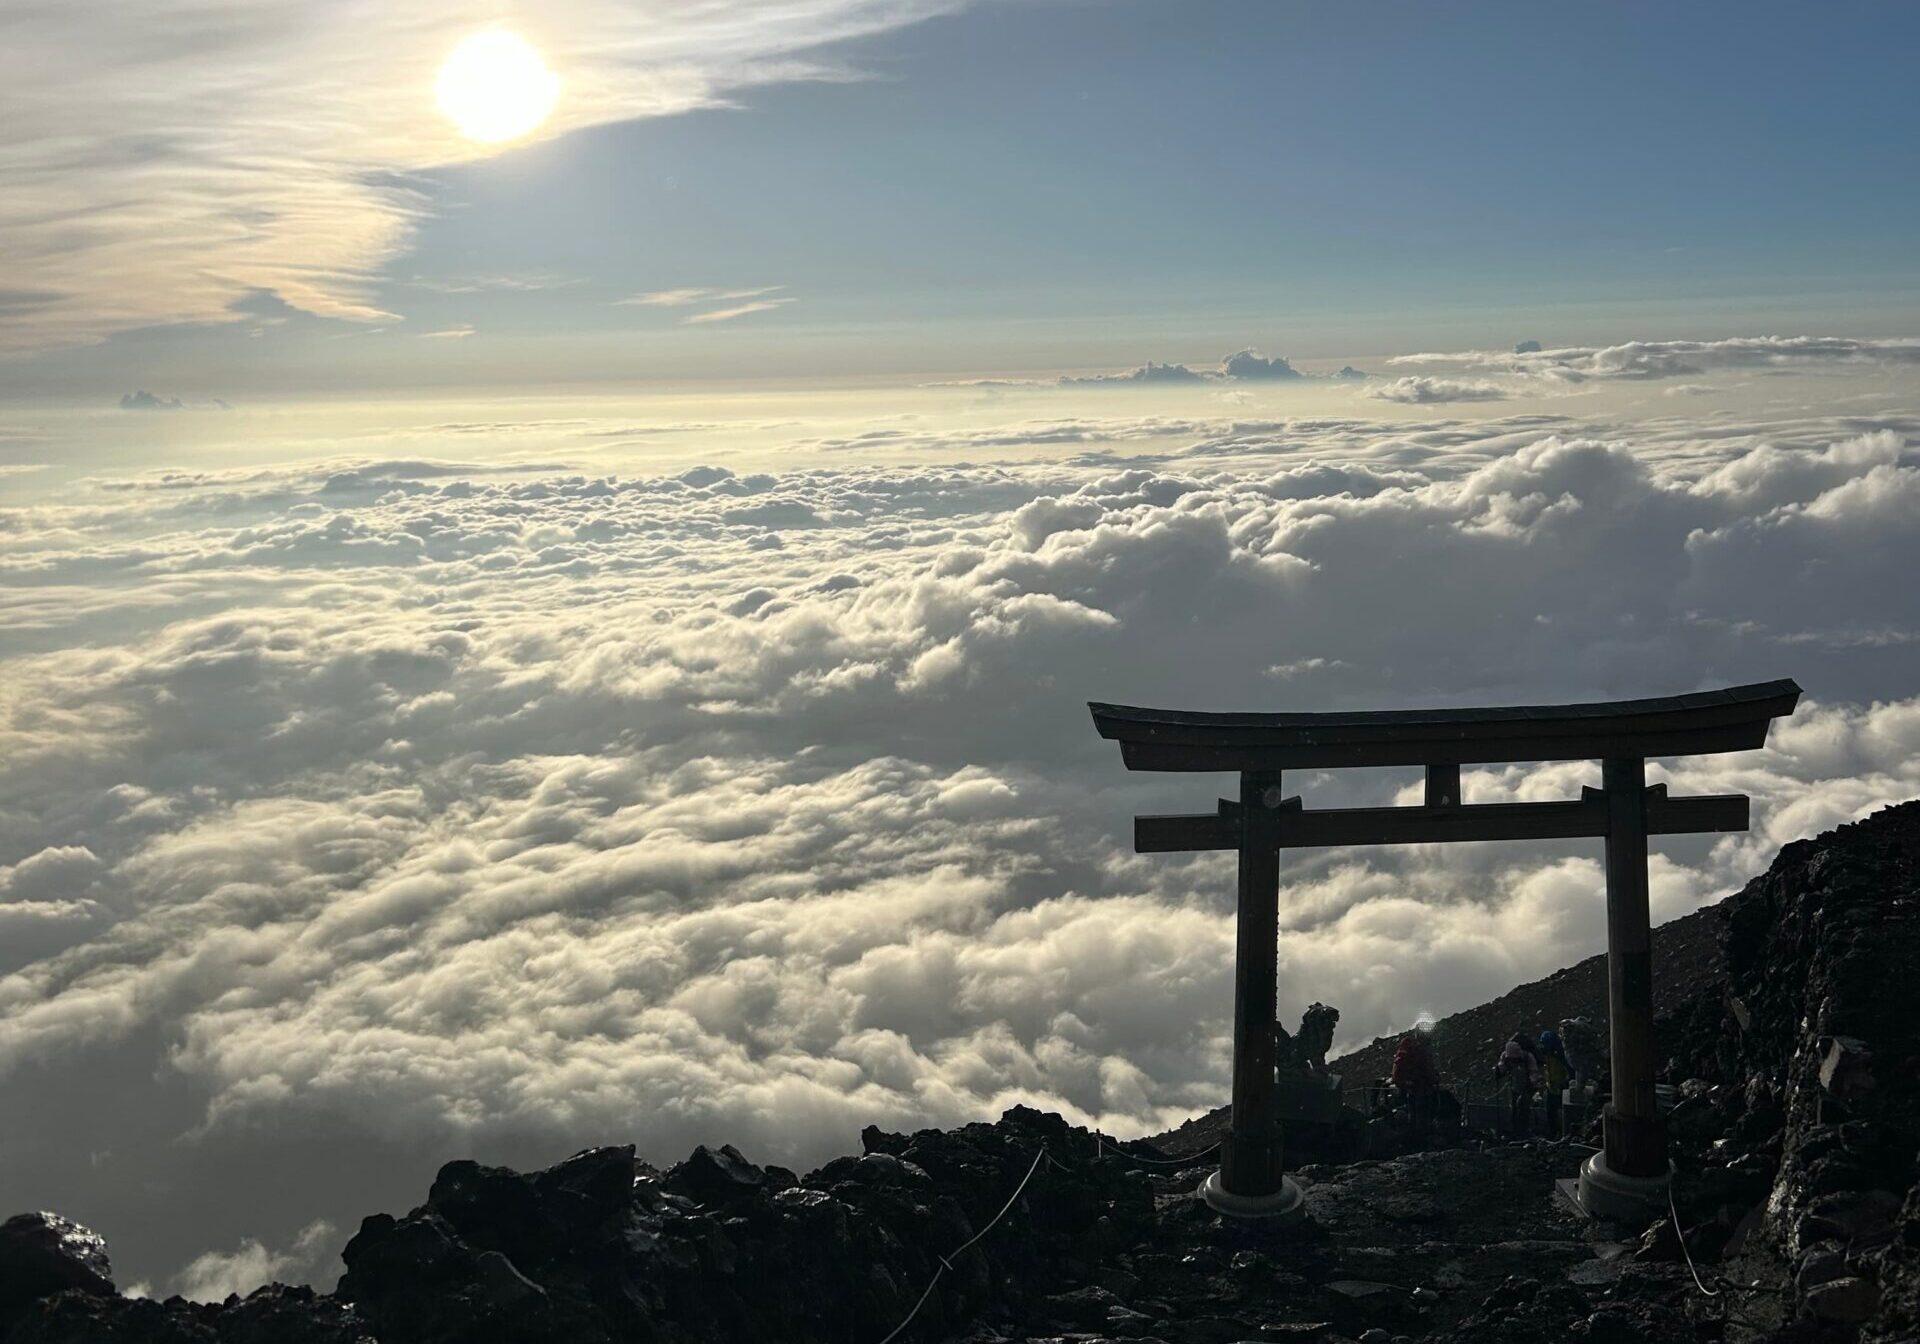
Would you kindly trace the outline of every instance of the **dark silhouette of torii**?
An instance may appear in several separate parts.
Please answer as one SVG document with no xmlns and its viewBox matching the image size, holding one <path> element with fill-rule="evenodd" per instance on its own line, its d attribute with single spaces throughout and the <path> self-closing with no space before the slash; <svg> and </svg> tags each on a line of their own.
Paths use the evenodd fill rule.
<svg viewBox="0 0 1920 1344">
<path fill-rule="evenodd" d="M 1664 785 L 1645 786 L 1646 759 L 1760 749 L 1773 719 L 1792 713 L 1801 691 L 1795 681 L 1782 680 L 1662 698 L 1550 706 L 1316 713 L 1211 713 L 1089 703 L 1100 736 L 1117 741 L 1129 770 L 1238 773 L 1240 794 L 1206 815 L 1136 817 L 1135 850 L 1144 853 L 1233 848 L 1239 852 L 1232 1115 L 1219 1166 L 1200 1193 L 1219 1212 L 1243 1216 L 1293 1216 L 1301 1210 L 1300 1189 L 1284 1175 L 1275 1090 L 1279 849 L 1320 846 L 1581 837 L 1603 838 L 1606 848 L 1610 1039 L 1613 1098 L 1603 1117 L 1604 1149 L 1582 1166 L 1577 1198 L 1589 1212 L 1618 1217 L 1664 1203 L 1671 1172 L 1655 1091 L 1646 841 L 1649 835 L 1746 830 L 1750 803 L 1744 794 L 1670 798 Z M 1467 804 L 1461 799 L 1460 768 L 1464 763 L 1599 759 L 1603 786 L 1563 802 Z M 1426 768 L 1425 800 L 1421 806 L 1308 810 L 1281 788 L 1285 770 L 1415 765 Z"/>
</svg>

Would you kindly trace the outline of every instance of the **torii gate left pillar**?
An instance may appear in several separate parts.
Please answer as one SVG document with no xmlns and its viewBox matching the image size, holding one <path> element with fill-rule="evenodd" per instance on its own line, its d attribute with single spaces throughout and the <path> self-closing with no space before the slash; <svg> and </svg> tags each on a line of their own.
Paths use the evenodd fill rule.
<svg viewBox="0 0 1920 1344">
<path fill-rule="evenodd" d="M 1216 1211 L 1243 1216 L 1287 1216 L 1299 1213 L 1302 1193 L 1284 1174 L 1275 1077 L 1279 849 L 1296 847 L 1506 839 L 1597 838 L 1605 839 L 1613 1099 L 1604 1116 L 1605 1148 L 1582 1168 L 1578 1199 L 1591 1212 L 1626 1218 L 1661 1201 L 1670 1175 L 1663 1125 L 1655 1102 L 1647 864 L 1649 835 L 1746 829 L 1749 801 L 1741 794 L 1669 799 L 1664 785 L 1645 787 L 1645 759 L 1763 747 L 1771 719 L 1793 711 L 1801 689 L 1785 680 L 1667 698 L 1599 704 L 1337 714 L 1224 714 L 1090 704 L 1099 733 L 1119 742 L 1129 769 L 1239 772 L 1239 799 L 1221 801 L 1215 814 L 1136 817 L 1134 846 L 1139 853 L 1235 849 L 1238 863 L 1232 1114 L 1220 1166 L 1200 1191 Z M 1426 795 L 1421 806 L 1307 810 L 1282 790 L 1282 769 L 1423 765 Z M 1599 759 L 1603 785 L 1576 800 L 1465 805 L 1460 800 L 1460 767 L 1464 763 Z"/>
<path fill-rule="evenodd" d="M 1273 1081 L 1276 1065 L 1279 815 L 1284 803 L 1280 772 L 1248 772 L 1241 774 L 1237 833 L 1238 869 L 1232 1101 L 1230 1130 L 1223 1142 L 1218 1180 L 1209 1178 L 1208 1202 L 1243 1213 L 1285 1213 L 1299 1208 L 1302 1194 L 1282 1170 L 1283 1148 Z"/>
</svg>

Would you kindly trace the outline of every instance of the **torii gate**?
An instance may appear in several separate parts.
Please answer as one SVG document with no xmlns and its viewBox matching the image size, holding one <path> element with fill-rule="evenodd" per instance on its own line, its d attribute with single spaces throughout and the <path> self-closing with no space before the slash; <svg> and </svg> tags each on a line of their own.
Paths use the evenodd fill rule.
<svg viewBox="0 0 1920 1344">
<path fill-rule="evenodd" d="M 1118 741 L 1127 769 L 1240 773 L 1239 800 L 1221 799 L 1214 814 L 1136 817 L 1135 851 L 1238 850 L 1238 882 L 1232 1116 L 1219 1167 L 1200 1192 L 1216 1211 L 1243 1216 L 1286 1216 L 1299 1212 L 1301 1191 L 1282 1171 L 1282 1141 L 1274 1094 L 1278 911 L 1278 850 L 1320 846 L 1589 837 L 1606 839 L 1609 1015 L 1613 1099 L 1603 1115 L 1604 1149 L 1582 1167 L 1578 1197 L 1589 1212 L 1625 1215 L 1663 1201 L 1670 1173 L 1664 1125 L 1655 1104 L 1647 860 L 1648 835 L 1746 830 L 1749 799 L 1739 794 L 1676 798 L 1645 784 L 1645 759 L 1762 748 L 1772 719 L 1792 713 L 1801 689 L 1789 679 L 1671 697 L 1604 703 L 1439 710 L 1314 713 L 1219 713 L 1159 710 L 1089 703 L 1100 736 Z M 1426 768 L 1424 806 L 1308 810 L 1282 790 L 1283 770 L 1412 765 Z M 1467 804 L 1460 799 L 1461 764 L 1600 759 L 1603 785 L 1571 801 Z"/>
</svg>

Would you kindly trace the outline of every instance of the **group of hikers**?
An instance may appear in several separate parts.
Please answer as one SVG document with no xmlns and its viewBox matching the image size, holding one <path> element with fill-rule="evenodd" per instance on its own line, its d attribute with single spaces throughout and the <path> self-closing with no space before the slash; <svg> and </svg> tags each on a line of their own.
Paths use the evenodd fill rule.
<svg viewBox="0 0 1920 1344">
<path fill-rule="evenodd" d="M 1509 1088 L 1509 1124 L 1512 1137 L 1523 1138 L 1531 1133 L 1533 1101 L 1536 1093 L 1545 1093 L 1547 1137 L 1559 1138 L 1562 1131 L 1562 1096 L 1574 1071 L 1559 1033 L 1548 1028 L 1531 1040 L 1525 1031 L 1516 1031 L 1501 1049 L 1493 1071 L 1495 1080 Z"/>
<path fill-rule="evenodd" d="M 1545 1095 L 1547 1137 L 1558 1138 L 1562 1132 L 1562 1096 L 1575 1071 L 1559 1032 L 1549 1028 L 1532 1037 L 1518 1030 L 1503 1044 L 1494 1067 L 1494 1078 L 1509 1090 L 1509 1129 L 1513 1138 L 1525 1138 L 1532 1132 L 1533 1106 L 1536 1095 Z M 1434 1105 L 1441 1088 L 1441 1079 L 1423 1031 L 1407 1031 L 1400 1039 L 1392 1059 L 1390 1080 L 1394 1090 L 1407 1106 L 1416 1133 L 1425 1134 L 1431 1128 Z"/>
</svg>

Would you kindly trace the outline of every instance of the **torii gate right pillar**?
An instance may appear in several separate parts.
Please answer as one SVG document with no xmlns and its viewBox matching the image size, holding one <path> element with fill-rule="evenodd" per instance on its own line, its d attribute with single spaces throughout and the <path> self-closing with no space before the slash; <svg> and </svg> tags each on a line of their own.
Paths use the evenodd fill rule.
<svg viewBox="0 0 1920 1344">
<path fill-rule="evenodd" d="M 1603 1115 L 1603 1150 L 1583 1165 L 1578 1186 L 1580 1203 L 1592 1214 L 1626 1218 L 1640 1215 L 1663 1202 L 1671 1174 L 1664 1123 L 1658 1111 L 1655 1088 L 1650 915 L 1648 888 L 1648 822 L 1643 758 L 1610 757 L 1602 760 L 1603 791 L 1607 807 L 1606 860 L 1609 1014 L 1612 1098 Z"/>
</svg>

